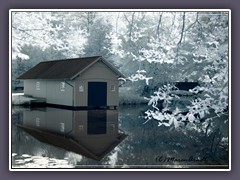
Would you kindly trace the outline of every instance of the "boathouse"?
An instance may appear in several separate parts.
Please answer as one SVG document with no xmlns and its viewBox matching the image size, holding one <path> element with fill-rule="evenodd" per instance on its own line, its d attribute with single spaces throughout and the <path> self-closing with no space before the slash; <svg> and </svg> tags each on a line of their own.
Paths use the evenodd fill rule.
<svg viewBox="0 0 240 180">
<path fill-rule="evenodd" d="M 71 107 L 75 108 L 82 107 L 114 107 L 118 106 L 119 91 L 118 88 L 119 82 L 118 78 L 125 76 L 117 70 L 117 69 L 101 56 L 96 56 L 92 57 L 78 58 L 73 59 L 59 60 L 41 62 L 17 78 L 24 81 L 24 95 L 42 99 L 45 100 L 47 105 L 55 105 L 63 107 Z"/>
</svg>

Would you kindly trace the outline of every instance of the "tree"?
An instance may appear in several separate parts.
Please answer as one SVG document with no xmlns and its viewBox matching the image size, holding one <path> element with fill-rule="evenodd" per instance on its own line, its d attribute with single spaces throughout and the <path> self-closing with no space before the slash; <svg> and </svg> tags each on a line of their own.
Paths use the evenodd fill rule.
<svg viewBox="0 0 240 180">
<path fill-rule="evenodd" d="M 192 76 L 197 76 L 201 86 L 195 88 L 191 92 L 198 93 L 201 91 L 203 95 L 197 98 L 192 100 L 191 105 L 187 106 L 188 110 L 188 114 L 184 114 L 177 109 L 169 113 L 168 105 L 161 112 L 156 105 L 161 101 L 168 103 L 174 99 L 171 92 L 173 87 L 169 86 L 165 86 L 154 93 L 154 95 L 150 98 L 149 105 L 153 105 L 153 110 L 147 110 L 147 119 L 155 119 L 159 121 L 159 125 L 169 125 L 175 122 L 181 121 L 198 122 L 213 110 L 216 115 L 215 118 L 227 113 L 228 109 L 228 14 L 221 12 L 215 13 L 197 13 L 195 22 L 189 27 L 193 29 L 187 35 L 182 28 L 181 37 L 177 45 L 176 64 L 178 64 L 178 60 L 184 59 L 183 65 L 188 64 L 189 59 L 186 57 L 192 57 L 190 63 L 192 66 L 190 73 L 185 69 L 186 72 L 183 74 L 189 73 L 188 78 L 193 80 Z M 192 50 L 190 51 L 186 51 L 188 46 L 190 46 Z M 186 40 L 184 43 L 183 39 L 184 35 Z M 211 117 L 207 119 L 214 118 Z"/>
<path fill-rule="evenodd" d="M 76 19 L 75 15 L 70 12 L 12 12 L 12 58 L 13 60 L 18 57 L 22 59 L 27 59 L 29 58 L 27 54 L 22 53 L 22 47 L 31 45 L 32 46 L 38 47 L 44 50 L 48 48 L 54 51 L 62 52 L 67 57 L 75 57 L 84 54 L 83 47 L 87 40 L 86 39 L 87 34 L 85 30 L 81 27 L 80 23 L 78 24 L 74 21 L 71 20 Z"/>
<path fill-rule="evenodd" d="M 228 107 L 228 13 L 224 12 L 181 12 L 143 13 L 137 16 L 138 12 L 123 13 L 121 20 L 127 23 L 125 32 L 119 33 L 112 36 L 112 52 L 116 52 L 116 55 L 120 55 L 124 62 L 129 68 L 125 69 L 125 73 L 130 75 L 127 79 L 132 81 L 143 80 L 155 90 L 153 94 L 149 99 L 149 105 L 152 105 L 152 109 L 148 109 L 146 118 L 158 120 L 161 125 L 169 125 L 178 121 L 184 121 L 197 122 L 212 110 L 216 113 L 216 117 L 224 114 Z M 179 81 L 184 81 L 187 79 L 190 81 L 198 81 L 200 86 L 192 90 L 192 94 L 202 92 L 202 94 L 193 99 L 190 105 L 187 105 L 188 113 L 177 110 L 169 112 L 169 108 L 167 104 L 179 97 L 171 93 L 177 88 L 170 84 Z M 166 105 L 164 109 L 159 109 L 157 105 L 162 103 L 163 101 Z M 131 75 L 134 71 L 137 72 Z"/>
<path fill-rule="evenodd" d="M 137 12 L 13 12 L 12 17 L 12 58 L 17 59 L 20 64 L 24 63 L 23 59 L 38 59 L 32 52 L 37 49 L 49 55 L 47 57 L 42 55 L 43 58 L 50 59 L 63 57 L 67 58 L 98 55 L 104 56 L 110 59 L 120 70 L 124 74 L 128 76 L 127 80 L 135 83 L 128 83 L 138 94 L 149 97 L 149 105 L 153 105 L 146 113 L 146 119 L 158 119 L 161 124 L 169 125 L 175 121 L 189 121 L 194 122 L 199 120 L 194 116 L 204 116 L 212 109 L 218 116 L 226 112 L 228 107 L 228 65 L 229 57 L 228 12 Z M 172 84 L 178 81 L 186 81 L 198 81 L 200 85 L 191 92 L 199 95 L 187 106 L 188 112 L 187 114 L 176 109 L 169 111 L 169 107 L 172 101 L 176 100 L 178 97 L 171 92 L 177 90 Z M 166 108 L 160 109 L 158 105 L 165 101 Z M 198 92 L 202 92 L 200 96 Z"/>
<path fill-rule="evenodd" d="M 88 34 L 88 40 L 85 46 L 84 51 L 86 56 L 101 56 L 108 57 L 109 55 L 109 50 L 110 43 L 107 37 L 110 32 L 112 28 L 111 24 L 105 19 L 99 15 L 99 16 L 92 24 Z"/>
</svg>

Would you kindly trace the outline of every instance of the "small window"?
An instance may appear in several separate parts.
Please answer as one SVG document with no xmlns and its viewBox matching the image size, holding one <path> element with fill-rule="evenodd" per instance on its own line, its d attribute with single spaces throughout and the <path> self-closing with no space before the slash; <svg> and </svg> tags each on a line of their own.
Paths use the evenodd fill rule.
<svg viewBox="0 0 240 180">
<path fill-rule="evenodd" d="M 65 82 L 61 82 L 60 85 L 60 91 L 65 91 Z"/>
<path fill-rule="evenodd" d="M 115 85 L 111 85 L 110 89 L 111 91 L 115 91 Z"/>
<path fill-rule="evenodd" d="M 35 122 L 37 127 L 41 126 L 40 125 L 40 118 L 38 117 L 36 117 Z"/>
<path fill-rule="evenodd" d="M 79 125 L 78 127 L 80 132 L 82 133 L 83 131 L 83 125 Z"/>
<path fill-rule="evenodd" d="M 84 88 L 83 84 L 80 84 L 79 87 L 79 92 L 84 92 Z"/>
<path fill-rule="evenodd" d="M 60 132 L 64 132 L 65 130 L 65 123 L 60 123 Z"/>
<path fill-rule="evenodd" d="M 36 82 L 36 90 L 40 90 L 40 82 Z"/>
</svg>

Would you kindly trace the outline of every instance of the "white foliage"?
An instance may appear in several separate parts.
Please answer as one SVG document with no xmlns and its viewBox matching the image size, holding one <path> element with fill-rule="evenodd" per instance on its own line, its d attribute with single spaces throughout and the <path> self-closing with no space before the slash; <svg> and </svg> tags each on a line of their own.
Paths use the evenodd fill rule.
<svg viewBox="0 0 240 180">
<path fill-rule="evenodd" d="M 76 58 L 82 55 L 84 55 L 84 46 L 86 45 L 87 41 L 87 35 L 85 31 L 83 30 L 77 30 L 79 31 L 74 31 L 70 32 L 65 43 L 63 47 L 59 48 L 59 50 L 65 51 L 66 57 L 72 58 Z"/>
<path fill-rule="evenodd" d="M 142 74 L 147 72 L 143 70 L 138 70 L 136 74 L 132 74 L 132 75 L 126 78 L 126 79 L 131 81 L 134 82 L 141 80 L 145 80 L 146 84 L 149 85 L 149 80 L 153 79 L 153 77 L 148 77 L 144 74 Z"/>
<path fill-rule="evenodd" d="M 190 114 L 187 114 L 187 117 L 188 119 L 191 123 L 194 122 L 195 118 L 193 114 L 192 113 L 188 113 Z"/>
<path fill-rule="evenodd" d="M 22 59 L 27 59 L 27 55 L 21 53 L 23 46 L 28 45 L 39 47 L 43 50 L 50 47 L 58 51 L 64 51 L 67 57 L 75 57 L 83 54 L 83 49 L 86 42 L 86 33 L 84 34 L 80 28 L 74 27 L 69 23 L 67 21 L 71 15 L 71 13 L 66 12 L 63 19 L 63 14 L 58 12 L 12 12 L 12 59 L 16 59 L 18 57 Z"/>
<path fill-rule="evenodd" d="M 111 33 L 105 38 L 108 38 L 110 40 L 111 44 L 111 48 L 108 49 L 111 54 L 117 55 L 121 57 L 122 59 L 125 55 L 125 53 L 122 49 L 121 51 L 122 45 L 122 41 L 118 36 L 116 33 Z"/>
<path fill-rule="evenodd" d="M 114 168 L 116 166 L 118 159 L 118 153 L 122 150 L 120 148 L 116 147 L 114 150 L 108 157 L 109 161 L 108 159 L 108 165 L 109 163 L 110 167 Z"/>
<path fill-rule="evenodd" d="M 135 82 L 138 81 L 145 81 L 146 85 L 152 84 L 157 86 L 160 81 L 165 82 L 182 80 L 186 77 L 192 80 L 198 80 L 201 85 L 187 92 L 181 92 L 170 85 L 161 86 L 150 97 L 144 98 L 153 109 L 146 111 L 146 119 L 153 119 L 157 120 L 160 126 L 168 126 L 172 124 L 177 128 L 181 123 L 181 121 L 188 121 L 192 122 L 197 121 L 196 115 L 203 119 L 208 113 L 211 108 L 217 113 L 223 112 L 228 106 L 228 63 L 229 59 L 228 54 L 228 18 L 227 14 L 218 15 L 210 12 L 199 13 L 195 12 L 186 12 L 185 27 L 181 43 L 179 43 L 182 29 L 182 12 L 163 12 L 161 22 L 159 25 L 159 12 L 148 13 L 128 12 L 102 12 L 97 15 L 103 20 L 105 26 L 111 27 L 111 30 L 106 37 L 109 46 L 103 47 L 108 50 L 108 54 L 113 55 L 117 62 L 130 76 L 126 78 L 120 78 L 118 80 Z M 63 51 L 67 57 L 76 57 L 84 54 L 84 47 L 90 38 L 89 34 L 84 29 L 82 25 L 79 21 L 79 17 L 67 12 L 62 15 L 55 12 L 15 12 L 12 17 L 12 59 L 28 59 L 29 57 L 21 51 L 24 45 L 30 45 L 39 47 L 44 50 L 49 47 L 59 51 Z M 199 95 L 197 99 L 191 101 L 191 105 L 186 106 L 188 113 L 184 115 L 178 107 L 174 108 L 169 114 L 169 106 L 173 105 L 178 96 L 187 96 L 192 94 Z M 164 103 L 164 109 L 159 108 L 160 103 Z"/>
<path fill-rule="evenodd" d="M 16 59 L 19 58 L 23 60 L 28 60 L 29 58 L 29 56 L 25 54 L 18 52 L 14 52 L 13 50 L 12 55 L 12 59 Z"/>
</svg>

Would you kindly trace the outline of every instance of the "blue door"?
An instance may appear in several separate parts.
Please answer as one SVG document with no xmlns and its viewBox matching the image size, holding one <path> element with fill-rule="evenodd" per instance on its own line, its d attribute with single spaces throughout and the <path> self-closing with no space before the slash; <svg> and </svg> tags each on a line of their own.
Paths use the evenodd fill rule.
<svg viewBox="0 0 240 180">
<path fill-rule="evenodd" d="M 92 107 L 97 106 L 107 106 L 107 83 L 105 82 L 88 82 L 88 106 Z"/>
</svg>

